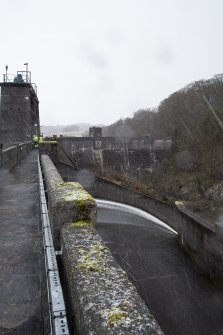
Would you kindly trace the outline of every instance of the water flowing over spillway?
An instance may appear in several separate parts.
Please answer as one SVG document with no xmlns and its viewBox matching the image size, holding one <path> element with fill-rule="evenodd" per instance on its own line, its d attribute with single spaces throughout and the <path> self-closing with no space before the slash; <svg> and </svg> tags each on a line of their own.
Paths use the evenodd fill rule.
<svg viewBox="0 0 223 335">
<path fill-rule="evenodd" d="M 162 221 L 150 214 L 138 208 L 128 205 L 121 203 L 111 201 L 100 199 L 96 199 L 97 207 L 100 208 L 115 210 L 119 210 L 120 211 L 138 216 L 150 221 L 151 221 L 163 227 L 164 227 L 174 233 L 176 234 L 178 233 Z"/>
</svg>

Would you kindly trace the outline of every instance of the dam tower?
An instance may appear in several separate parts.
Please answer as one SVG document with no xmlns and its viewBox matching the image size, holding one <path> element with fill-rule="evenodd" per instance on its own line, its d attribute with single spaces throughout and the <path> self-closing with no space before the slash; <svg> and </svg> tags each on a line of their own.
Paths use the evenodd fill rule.
<svg viewBox="0 0 223 335">
<path fill-rule="evenodd" d="M 37 86 L 31 82 L 31 73 L 28 69 L 28 63 L 25 63 L 26 67 L 25 71 L 19 71 L 15 74 L 8 74 L 8 66 L 6 66 L 6 72 L 3 76 L 3 82 L 0 83 L 0 142 L 4 148 L 8 147 L 14 144 L 20 143 L 32 140 L 33 135 L 39 136 L 40 131 L 39 116 L 39 103 L 37 95 Z"/>
</svg>

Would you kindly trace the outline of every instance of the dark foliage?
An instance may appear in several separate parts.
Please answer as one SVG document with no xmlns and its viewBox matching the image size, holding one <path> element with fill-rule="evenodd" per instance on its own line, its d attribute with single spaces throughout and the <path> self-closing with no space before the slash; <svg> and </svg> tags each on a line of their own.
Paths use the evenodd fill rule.
<svg viewBox="0 0 223 335">
<path fill-rule="evenodd" d="M 219 74 L 208 80 L 202 80 L 191 83 L 182 89 L 172 94 L 167 98 L 161 102 L 156 111 L 148 109 L 137 111 L 132 118 L 120 120 L 108 127 L 104 127 L 104 136 L 143 136 L 149 134 L 156 138 L 163 138 L 170 137 L 173 142 L 173 153 L 179 152 L 183 150 L 189 150 L 193 156 L 197 167 L 202 169 L 209 175 L 216 178 L 223 178 L 222 168 L 223 156 L 222 150 L 223 138 L 223 74 Z"/>
</svg>

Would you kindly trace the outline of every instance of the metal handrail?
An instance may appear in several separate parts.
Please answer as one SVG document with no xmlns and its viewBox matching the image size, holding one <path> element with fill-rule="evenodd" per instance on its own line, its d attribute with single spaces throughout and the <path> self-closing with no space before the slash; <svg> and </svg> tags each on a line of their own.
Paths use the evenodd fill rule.
<svg viewBox="0 0 223 335">
<path fill-rule="evenodd" d="M 59 274 L 56 257 L 56 253 L 54 248 L 47 206 L 44 186 L 41 168 L 40 161 L 38 158 L 38 160 L 39 185 L 41 208 L 42 227 L 43 235 L 44 252 L 45 262 L 45 266 L 47 281 L 48 300 L 50 320 L 51 335 L 69 335 L 68 325 L 67 321 L 65 304 Z"/>
<path fill-rule="evenodd" d="M 37 86 L 36 84 L 31 82 L 31 72 L 29 71 L 17 71 L 17 74 L 7 74 L 9 73 L 4 74 L 3 78 L 3 82 L 6 83 L 27 83 L 31 84 L 36 94 L 37 94 Z M 20 77 L 17 76 L 20 75 Z"/>
</svg>

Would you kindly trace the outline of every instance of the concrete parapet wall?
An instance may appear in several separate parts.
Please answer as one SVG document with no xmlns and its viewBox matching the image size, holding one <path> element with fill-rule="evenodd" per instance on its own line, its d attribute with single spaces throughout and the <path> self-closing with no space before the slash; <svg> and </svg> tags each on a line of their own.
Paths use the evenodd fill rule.
<svg viewBox="0 0 223 335">
<path fill-rule="evenodd" d="M 50 158 L 55 164 L 59 162 L 67 166 L 74 167 L 74 163 L 73 162 L 63 150 L 59 145 L 58 147 L 58 142 L 56 141 L 45 141 L 45 140 L 39 143 L 39 148 L 40 154 L 45 154 L 49 155 Z"/>
<path fill-rule="evenodd" d="M 74 322 L 72 331 L 80 335 L 103 335 L 136 334 L 159 335 L 163 334 L 159 326 L 138 294 L 134 286 L 128 280 L 127 275 L 116 263 L 107 247 L 103 243 L 93 225 L 89 222 L 80 221 L 78 222 L 64 225 L 62 231 L 63 265 L 68 284 Z"/>
<path fill-rule="evenodd" d="M 50 158 L 46 155 L 42 155 L 41 159 L 44 176 L 48 194 L 48 199 L 49 213 L 52 227 L 52 231 L 54 240 L 54 245 L 56 249 L 60 249 L 60 229 L 64 223 L 77 221 L 82 220 L 91 220 L 93 223 L 96 219 L 96 206 L 95 201 L 90 194 L 86 192 L 80 184 L 74 182 L 64 183 L 63 180 L 57 170 Z"/>
<path fill-rule="evenodd" d="M 217 279 L 223 281 L 223 232 L 221 228 L 209 223 L 202 219 L 192 212 L 185 208 L 184 204 L 181 202 L 176 202 L 176 205 L 181 215 L 181 219 L 179 223 L 179 242 L 186 252 L 188 252 L 191 257 L 197 264 L 208 276 L 214 280 Z"/>
<path fill-rule="evenodd" d="M 55 162 L 58 160 L 58 142 L 56 141 L 43 141 L 39 143 L 39 148 L 40 154 L 45 154 L 49 155 L 52 161 Z"/>
<path fill-rule="evenodd" d="M 24 142 L 26 143 L 17 144 L 2 150 L 0 158 L 0 167 L 4 169 L 9 170 L 11 169 L 23 158 L 32 150 L 32 142 Z"/>
</svg>

